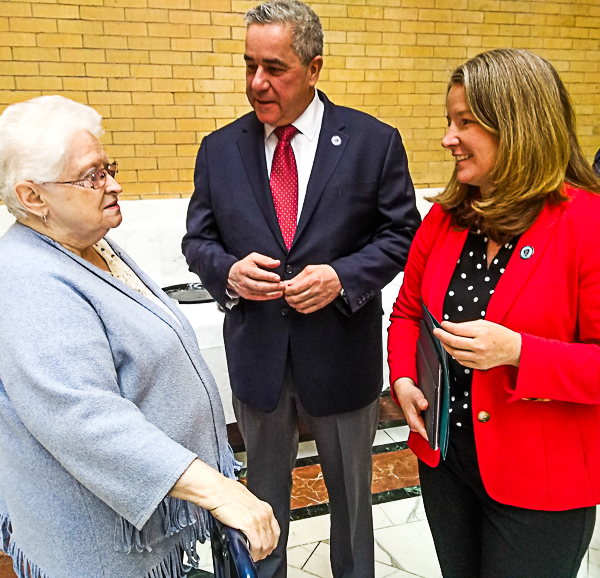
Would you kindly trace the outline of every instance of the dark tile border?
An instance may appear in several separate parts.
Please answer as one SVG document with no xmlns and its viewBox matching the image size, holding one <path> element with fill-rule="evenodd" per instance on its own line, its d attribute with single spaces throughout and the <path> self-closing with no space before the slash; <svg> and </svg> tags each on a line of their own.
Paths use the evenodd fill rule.
<svg viewBox="0 0 600 578">
<path fill-rule="evenodd" d="M 375 505 L 415 497 L 421 495 L 421 489 L 419 485 L 415 486 L 391 490 L 372 495 L 372 504 Z M 296 509 L 291 512 L 290 520 L 293 521 L 325 515 L 330 513 L 329 503 L 325 503 L 312 506 Z"/>
<path fill-rule="evenodd" d="M 421 494 L 421 490 L 420 485 L 412 486 L 378 493 L 372 495 L 372 504 L 374 505 L 420 496 Z"/>
<path fill-rule="evenodd" d="M 395 442 L 372 447 L 372 454 L 376 455 L 384 453 L 389 453 L 408 449 L 407 441 L 400 442 Z"/>
</svg>

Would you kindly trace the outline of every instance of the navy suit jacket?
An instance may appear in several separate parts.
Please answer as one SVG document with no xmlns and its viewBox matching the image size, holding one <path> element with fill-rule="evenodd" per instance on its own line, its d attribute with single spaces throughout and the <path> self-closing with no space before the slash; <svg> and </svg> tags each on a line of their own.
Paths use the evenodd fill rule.
<svg viewBox="0 0 600 578">
<path fill-rule="evenodd" d="M 284 279 L 290 279 L 312 264 L 329 264 L 336 270 L 348 300 L 340 298 L 313 314 L 300 314 L 282 299 L 267 301 L 240 300 L 238 305 L 225 312 L 224 340 L 232 390 L 239 400 L 266 413 L 274 410 L 279 400 L 289 354 L 295 383 L 304 408 L 315 417 L 361 409 L 376 399 L 381 390 L 383 374 L 381 289 L 403 269 L 420 218 L 415 205 L 414 191 L 408 170 L 406 154 L 397 130 L 363 113 L 333 104 L 319 91 L 325 107 L 317 151 L 295 237 L 288 253 L 282 237 L 270 190 L 264 143 L 264 126 L 253 112 L 206 137 L 200 146 L 195 171 L 195 191 L 190 201 L 183 250 L 191 271 L 197 272 L 209 293 L 224 306 L 228 274 L 232 264 L 254 251 L 282 261 L 276 272 Z"/>
<path fill-rule="evenodd" d="M 596 153 L 593 165 L 593 167 L 597 174 L 600 176 L 600 148 Z"/>
</svg>

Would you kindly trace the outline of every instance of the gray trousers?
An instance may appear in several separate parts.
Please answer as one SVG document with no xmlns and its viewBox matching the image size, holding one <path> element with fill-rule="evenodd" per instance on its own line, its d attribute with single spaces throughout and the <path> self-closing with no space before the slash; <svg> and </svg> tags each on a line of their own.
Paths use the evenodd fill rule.
<svg viewBox="0 0 600 578">
<path fill-rule="evenodd" d="M 372 460 L 372 445 L 377 428 L 379 399 L 357 411 L 322 417 L 313 417 L 307 414 L 298 397 L 290 370 L 288 368 L 280 401 L 273 413 L 264 413 L 243 403 L 233 396 L 233 404 L 238 424 L 246 445 L 247 457 L 247 485 L 250 491 L 271 505 L 281 529 L 279 544 L 273 553 L 258 564 L 259 578 L 285 578 L 287 574 L 286 548 L 289 530 L 290 500 L 292 485 L 292 474 L 298 450 L 298 415 L 306 423 L 315 439 L 325 483 L 328 492 L 331 515 L 330 553 L 333 576 L 337 578 L 374 578 L 374 545 L 371 500 Z"/>
</svg>

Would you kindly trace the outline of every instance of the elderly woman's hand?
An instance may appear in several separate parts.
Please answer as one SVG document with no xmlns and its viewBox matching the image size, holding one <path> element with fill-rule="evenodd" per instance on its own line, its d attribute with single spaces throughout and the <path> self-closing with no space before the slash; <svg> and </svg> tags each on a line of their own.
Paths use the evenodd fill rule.
<svg viewBox="0 0 600 578">
<path fill-rule="evenodd" d="M 280 529 L 269 504 L 260 500 L 240 483 L 224 477 L 218 494 L 215 498 L 216 506 L 210 509 L 211 513 L 224 524 L 242 531 L 247 537 L 250 543 L 250 553 L 255 561 L 262 559 L 271 553 L 277 545 L 280 533 Z"/>
<path fill-rule="evenodd" d="M 434 328 L 434 333 L 440 340 L 446 351 L 462 365 L 474 369 L 484 370 L 503 365 L 519 366 L 521 350 L 521 335 L 501 325 L 485 320 L 478 320 L 456 324 L 445 320 L 442 324 L 442 330 Z"/>
<path fill-rule="evenodd" d="M 279 526 L 273 514 L 271 506 L 257 498 L 240 483 L 226 477 L 206 464 L 196 459 L 183 474 L 169 493 L 173 497 L 190 501 L 209 511 L 224 524 L 242 531 L 247 537 L 250 543 L 250 551 L 252 558 L 256 561 L 264 558 L 273 551 L 277 544 L 280 532 Z"/>
<path fill-rule="evenodd" d="M 428 438 L 422 414 L 423 411 L 427 409 L 428 403 L 420 389 L 415 384 L 413 380 L 407 377 L 402 377 L 395 381 L 393 387 L 404 413 L 406 419 L 411 431 L 418 433 L 428 441 Z"/>
</svg>

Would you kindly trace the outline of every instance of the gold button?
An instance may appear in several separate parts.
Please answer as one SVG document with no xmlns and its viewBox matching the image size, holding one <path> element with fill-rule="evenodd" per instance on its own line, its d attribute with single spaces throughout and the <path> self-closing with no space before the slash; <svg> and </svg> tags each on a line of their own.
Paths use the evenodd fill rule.
<svg viewBox="0 0 600 578">
<path fill-rule="evenodd" d="M 488 412 L 484 411 L 480 411 L 477 415 L 477 420 L 483 423 L 484 423 L 489 421 L 491 416 L 490 415 Z"/>
</svg>

